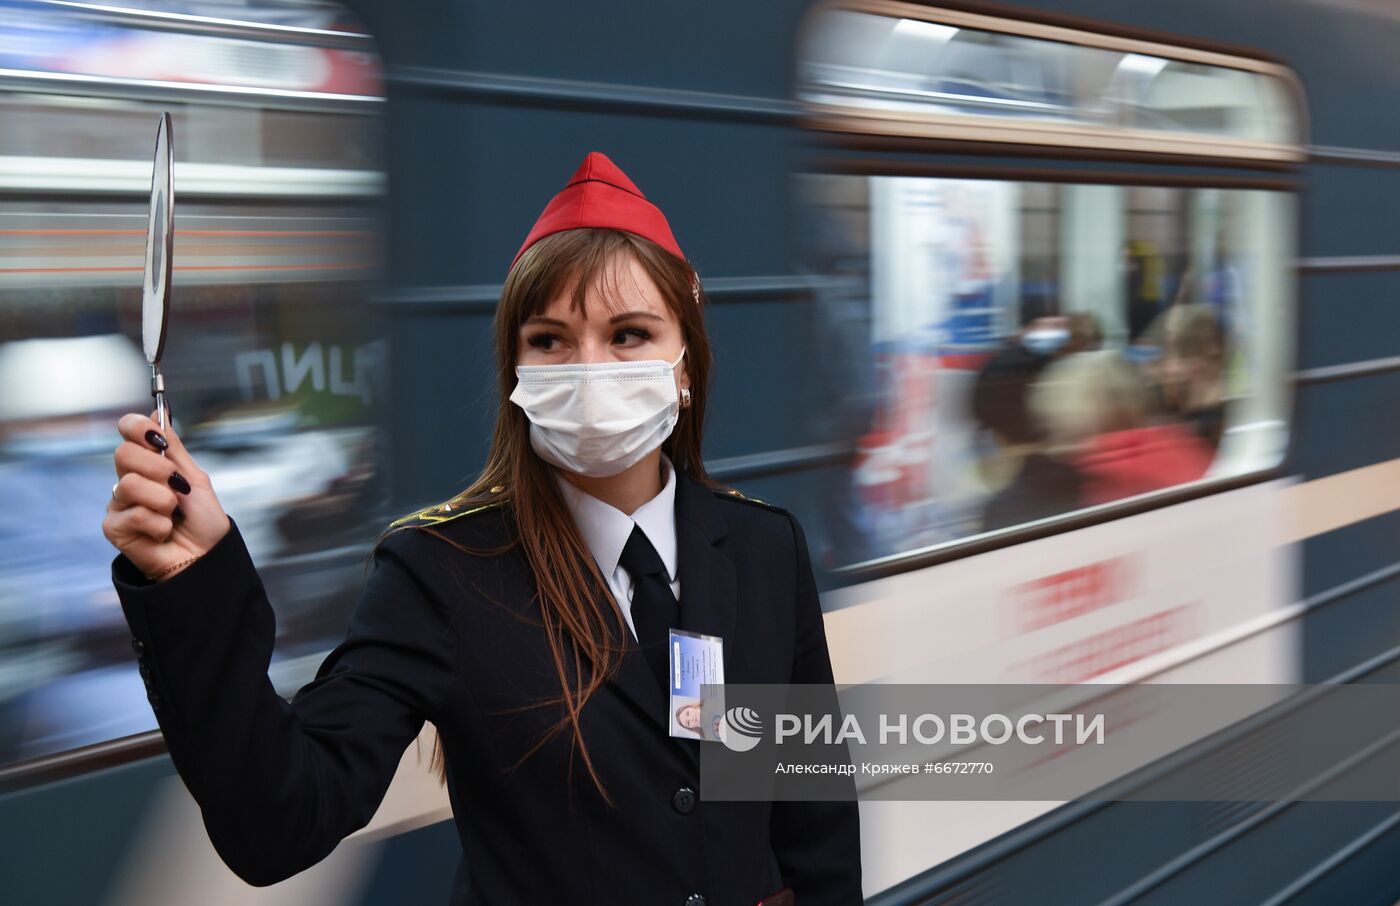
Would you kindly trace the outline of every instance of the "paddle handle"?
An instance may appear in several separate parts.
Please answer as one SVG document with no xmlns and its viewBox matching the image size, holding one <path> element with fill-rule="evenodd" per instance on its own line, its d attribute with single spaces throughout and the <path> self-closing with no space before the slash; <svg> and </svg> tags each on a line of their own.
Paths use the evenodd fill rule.
<svg viewBox="0 0 1400 906">
<path fill-rule="evenodd" d="M 157 421 L 163 433 L 167 427 L 167 406 L 163 376 L 157 363 L 152 363 L 152 369 L 151 390 L 157 412 Z M 166 456 L 166 452 L 163 448 L 160 452 L 161 456 Z"/>
</svg>

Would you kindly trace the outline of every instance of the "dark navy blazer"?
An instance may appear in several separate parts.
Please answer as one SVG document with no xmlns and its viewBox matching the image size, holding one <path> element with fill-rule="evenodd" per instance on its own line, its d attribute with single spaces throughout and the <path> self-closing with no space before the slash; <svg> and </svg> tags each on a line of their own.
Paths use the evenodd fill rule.
<svg viewBox="0 0 1400 906">
<path fill-rule="evenodd" d="M 274 614 L 236 524 L 205 556 L 163 583 L 150 583 L 123 554 L 113 559 L 112 573 L 155 713 L 175 766 L 201 809 L 212 844 L 229 867 L 251 885 L 270 885 L 314 865 L 374 815 L 405 751 L 427 720 L 436 725 L 445 751 L 450 798 L 464 853 L 450 902 L 463 906 L 559 902 L 747 906 L 789 885 L 799 906 L 846 906 L 862 902 L 858 817 L 855 802 L 705 802 L 698 774 L 700 741 L 671 738 L 666 729 L 667 700 L 630 637 L 622 668 L 584 707 L 580 722 L 590 755 L 615 804 L 602 800 L 565 730 L 512 769 L 562 713 L 538 704 L 560 692 L 540 622 L 534 579 L 518 546 L 497 556 L 471 556 L 448 541 L 485 548 L 509 541 L 513 524 L 508 503 L 457 515 L 439 506 L 428 533 L 421 525 L 391 533 L 381 545 L 345 637 L 289 703 L 276 693 L 267 675 L 275 636 Z M 824 626 L 803 530 L 782 508 L 710 488 L 679 472 L 676 505 L 682 628 L 723 638 L 725 680 L 734 683 L 833 683 Z"/>
</svg>

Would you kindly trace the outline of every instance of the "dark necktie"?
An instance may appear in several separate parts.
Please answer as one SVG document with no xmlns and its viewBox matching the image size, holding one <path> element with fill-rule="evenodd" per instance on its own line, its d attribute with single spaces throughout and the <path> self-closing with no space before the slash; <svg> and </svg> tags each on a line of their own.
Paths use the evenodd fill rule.
<svg viewBox="0 0 1400 906">
<path fill-rule="evenodd" d="M 668 674 L 668 659 L 669 629 L 679 627 L 679 605 L 670 588 L 668 575 L 662 560 L 640 527 L 635 524 L 618 561 L 631 577 L 633 586 L 631 613 L 640 648 L 662 688 L 669 691 Z"/>
</svg>

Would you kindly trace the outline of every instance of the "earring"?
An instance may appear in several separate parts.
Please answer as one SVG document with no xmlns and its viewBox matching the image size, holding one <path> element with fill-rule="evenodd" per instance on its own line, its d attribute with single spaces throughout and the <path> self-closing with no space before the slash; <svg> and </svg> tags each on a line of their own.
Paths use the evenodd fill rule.
<svg viewBox="0 0 1400 906">
<path fill-rule="evenodd" d="M 680 407 L 685 408 L 689 407 L 691 403 L 691 391 L 687 388 L 682 388 L 680 392 Z"/>
</svg>

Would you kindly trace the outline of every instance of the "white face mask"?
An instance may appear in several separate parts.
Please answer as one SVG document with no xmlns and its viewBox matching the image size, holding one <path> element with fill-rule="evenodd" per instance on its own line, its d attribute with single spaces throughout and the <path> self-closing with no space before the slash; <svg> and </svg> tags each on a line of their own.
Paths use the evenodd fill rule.
<svg viewBox="0 0 1400 906">
<path fill-rule="evenodd" d="M 531 422 L 530 443 L 540 457 L 558 467 L 592 477 L 605 477 L 618 474 L 641 460 L 669 436 L 678 420 L 679 406 L 674 370 L 685 354 L 684 347 L 675 361 L 655 360 L 577 364 L 516 366 L 518 384 L 508 399 L 523 410 Z"/>
<path fill-rule="evenodd" d="M 1044 355 L 1049 355 L 1059 350 L 1071 337 L 1070 331 L 1062 328 L 1048 328 L 1028 331 L 1022 337 L 1022 343 L 1024 347 L 1033 352 Z"/>
</svg>

